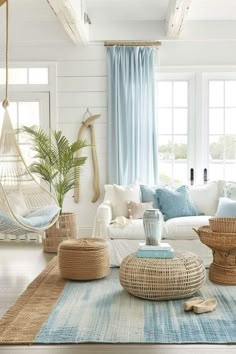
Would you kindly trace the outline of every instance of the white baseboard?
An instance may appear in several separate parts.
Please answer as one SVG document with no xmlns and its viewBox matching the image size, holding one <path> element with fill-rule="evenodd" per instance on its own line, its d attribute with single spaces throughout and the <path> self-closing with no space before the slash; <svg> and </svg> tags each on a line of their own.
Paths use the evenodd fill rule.
<svg viewBox="0 0 236 354">
<path fill-rule="evenodd" d="M 40 235 L 39 235 L 32 233 L 30 234 L 23 235 L 19 236 L 9 235 L 0 234 L 0 241 L 40 241 L 41 239 Z M 79 225 L 78 238 L 87 237 L 91 237 L 92 235 L 93 229 L 92 227 L 80 226 Z"/>
<path fill-rule="evenodd" d="M 79 227 L 79 231 L 78 236 L 79 238 L 84 237 L 91 237 L 92 235 L 93 229 L 92 227 L 80 226 Z"/>
</svg>

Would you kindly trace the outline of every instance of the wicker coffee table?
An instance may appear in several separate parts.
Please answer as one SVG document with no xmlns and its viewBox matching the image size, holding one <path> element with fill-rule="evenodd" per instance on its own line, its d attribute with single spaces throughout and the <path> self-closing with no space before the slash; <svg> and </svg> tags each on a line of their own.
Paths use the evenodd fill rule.
<svg viewBox="0 0 236 354">
<path fill-rule="evenodd" d="M 120 283 L 128 292 L 138 297 L 153 300 L 164 300 L 185 298 L 191 296 L 204 285 L 206 277 L 206 272 L 202 261 L 199 256 L 187 251 L 175 252 L 175 257 L 171 259 L 143 258 L 138 258 L 135 253 L 128 255 L 123 261 L 120 268 Z"/>
</svg>

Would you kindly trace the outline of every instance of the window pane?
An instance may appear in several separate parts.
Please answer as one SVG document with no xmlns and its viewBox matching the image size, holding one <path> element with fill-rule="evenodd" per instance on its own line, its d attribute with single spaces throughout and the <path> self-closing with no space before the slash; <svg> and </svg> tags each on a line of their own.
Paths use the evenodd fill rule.
<svg viewBox="0 0 236 354">
<path fill-rule="evenodd" d="M 187 159 L 187 136 L 174 136 L 174 143 L 173 147 L 174 159 Z"/>
<path fill-rule="evenodd" d="M 209 164 L 209 179 L 212 180 L 220 180 L 224 179 L 224 165 L 222 164 Z"/>
<path fill-rule="evenodd" d="M 188 83 L 185 81 L 177 81 L 173 83 L 173 106 L 176 107 L 187 107 L 188 105 Z"/>
<path fill-rule="evenodd" d="M 224 105 L 224 81 L 210 81 L 209 84 L 209 106 L 212 107 L 223 107 Z"/>
<path fill-rule="evenodd" d="M 159 136 L 158 143 L 158 147 L 159 159 L 166 160 L 168 160 L 173 159 L 172 146 L 172 136 Z"/>
<path fill-rule="evenodd" d="M 160 80 L 157 84 L 157 88 L 156 92 L 157 98 L 157 104 L 159 108 L 162 107 L 171 107 L 172 105 L 172 82 L 168 81 L 163 81 L 162 83 Z"/>
<path fill-rule="evenodd" d="M 225 179 L 228 180 L 232 180 L 232 176 L 236 176 L 236 165 L 235 163 L 233 164 L 226 164 L 225 167 Z"/>
<path fill-rule="evenodd" d="M 173 112 L 173 118 L 174 134 L 187 134 L 187 132 L 188 110 L 186 109 L 174 109 Z"/>
<path fill-rule="evenodd" d="M 164 108 L 160 108 L 162 109 L 158 109 L 157 115 L 158 125 L 158 134 L 171 134 L 172 132 L 172 109 Z"/>
<path fill-rule="evenodd" d="M 236 108 L 226 108 L 225 111 L 225 133 L 228 134 L 236 134 Z"/>
<path fill-rule="evenodd" d="M 223 135 L 221 136 L 212 136 L 209 138 L 210 148 L 210 154 L 209 158 L 212 160 L 223 160 L 224 158 L 224 137 Z"/>
<path fill-rule="evenodd" d="M 172 182 L 172 165 L 169 163 L 159 162 L 158 168 L 159 170 L 159 179 L 161 184 L 171 184 Z"/>
<path fill-rule="evenodd" d="M 230 135 L 226 135 L 225 138 L 225 159 L 228 160 L 235 160 L 236 158 L 236 136 Z"/>
<path fill-rule="evenodd" d="M 225 81 L 225 106 L 228 107 L 236 107 L 236 81 Z"/>
<path fill-rule="evenodd" d="M 215 109 L 216 108 L 210 108 L 209 111 L 209 133 L 212 134 L 223 134 L 224 132 L 224 109 L 219 108 Z"/>
<path fill-rule="evenodd" d="M 10 68 L 9 71 L 9 84 L 27 84 L 27 69 L 25 68 Z M 5 70 L 6 69 L 2 68 L 0 70 L 0 85 L 4 85 L 5 83 Z"/>
<path fill-rule="evenodd" d="M 29 68 L 29 84 L 48 84 L 48 68 Z"/>
<path fill-rule="evenodd" d="M 183 184 L 187 183 L 187 164 L 181 163 L 175 163 L 173 167 L 173 182 L 176 184 Z"/>
<path fill-rule="evenodd" d="M 20 102 L 18 103 L 19 117 L 19 127 L 24 126 L 31 126 L 35 125 L 38 126 L 40 125 L 39 108 L 39 102 Z M 29 142 L 29 138 L 28 135 L 24 134 L 20 134 L 20 143 L 25 143 Z"/>
</svg>

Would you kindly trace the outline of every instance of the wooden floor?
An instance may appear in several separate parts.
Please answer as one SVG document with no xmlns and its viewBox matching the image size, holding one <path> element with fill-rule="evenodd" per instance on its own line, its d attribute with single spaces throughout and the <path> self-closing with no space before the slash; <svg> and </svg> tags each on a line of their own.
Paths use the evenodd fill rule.
<svg viewBox="0 0 236 354">
<path fill-rule="evenodd" d="M 8 242 L 0 241 L 0 316 L 12 305 L 20 294 L 24 291 L 27 286 L 44 268 L 48 261 L 52 259 L 53 255 L 43 253 L 41 245 L 35 242 Z M 79 345 L 41 346 L 0 346 L 0 354 L 90 354 L 155 354 L 236 354 L 236 345 L 232 346 L 206 345 L 109 345 L 101 344 L 99 345 L 81 344 Z"/>
</svg>

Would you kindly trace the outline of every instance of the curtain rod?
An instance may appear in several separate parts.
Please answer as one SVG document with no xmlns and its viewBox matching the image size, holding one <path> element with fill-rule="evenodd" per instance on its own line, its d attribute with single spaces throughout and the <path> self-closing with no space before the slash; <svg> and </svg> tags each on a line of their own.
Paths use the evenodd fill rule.
<svg viewBox="0 0 236 354">
<path fill-rule="evenodd" d="M 105 41 L 104 44 L 104 46 L 138 46 L 161 46 L 161 42 L 159 41 L 125 41 Z"/>
</svg>

